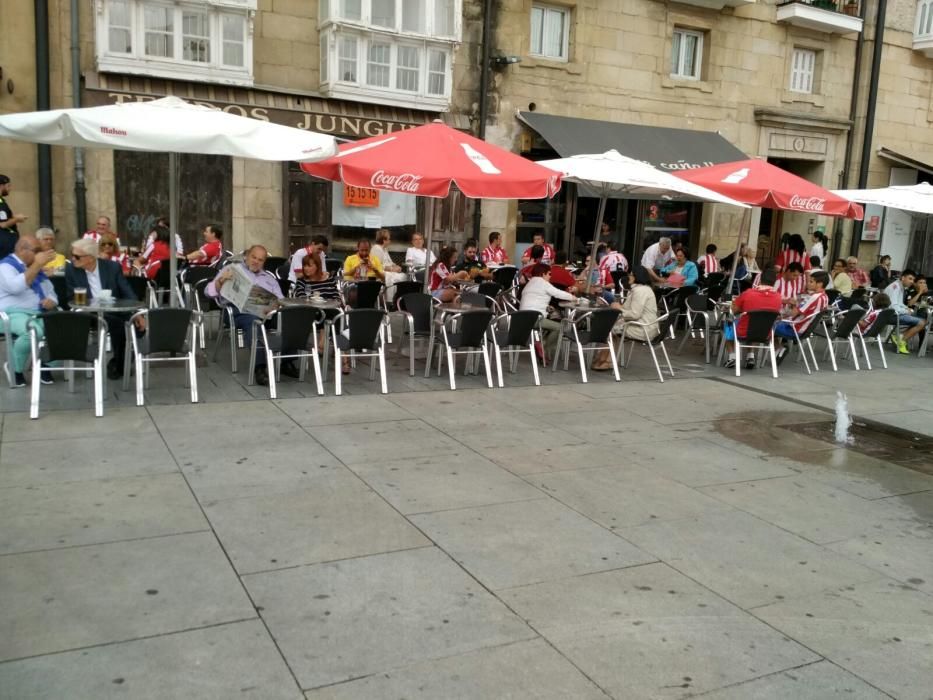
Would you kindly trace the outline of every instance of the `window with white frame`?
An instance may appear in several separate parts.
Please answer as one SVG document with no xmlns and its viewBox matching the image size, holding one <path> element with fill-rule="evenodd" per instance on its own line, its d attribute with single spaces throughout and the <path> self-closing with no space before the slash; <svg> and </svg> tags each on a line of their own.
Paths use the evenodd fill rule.
<svg viewBox="0 0 933 700">
<path fill-rule="evenodd" d="M 448 109 L 451 94 L 453 49 L 459 40 L 461 0 L 321 0 L 319 6 L 321 34 L 321 58 L 320 71 L 322 92 L 330 96 L 441 110 Z"/>
<path fill-rule="evenodd" d="M 793 92 L 810 94 L 814 92 L 814 82 L 817 59 L 817 51 L 810 49 L 795 47 L 792 52 L 790 73 L 789 90 Z"/>
<path fill-rule="evenodd" d="M 258 0 L 101 0 L 97 5 L 96 28 L 96 53 L 99 70 L 197 80 L 201 79 L 243 85 L 252 83 L 252 18 Z"/>
<path fill-rule="evenodd" d="M 673 31 L 672 40 L 671 63 L 670 73 L 671 77 L 683 79 L 698 80 L 702 79 L 702 58 L 704 38 L 703 32 L 675 27 Z"/>
<path fill-rule="evenodd" d="M 566 8 L 538 3 L 533 3 L 531 13 L 531 36 L 529 53 L 534 56 L 538 56 L 561 61 L 567 61 L 569 52 L 569 30 L 570 10 Z"/>
</svg>

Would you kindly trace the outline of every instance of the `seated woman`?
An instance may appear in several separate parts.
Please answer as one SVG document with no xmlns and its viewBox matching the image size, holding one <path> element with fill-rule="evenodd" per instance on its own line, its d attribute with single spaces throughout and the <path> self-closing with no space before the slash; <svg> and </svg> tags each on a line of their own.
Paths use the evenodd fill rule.
<svg viewBox="0 0 933 700">
<path fill-rule="evenodd" d="M 575 298 L 571 292 L 561 290 L 551 284 L 550 277 L 551 267 L 542 263 L 536 263 L 530 271 L 530 279 L 522 290 L 520 302 L 520 310 L 532 310 L 541 313 L 542 317 L 540 325 L 542 331 L 545 355 L 548 360 L 552 358 L 560 337 L 560 323 L 547 317 L 547 308 L 551 298 L 567 301 L 571 301 Z"/>
<path fill-rule="evenodd" d="M 627 291 L 623 304 L 613 303 L 611 307 L 622 310 L 622 321 L 647 325 L 632 325 L 627 322 L 624 326 L 624 337 L 636 341 L 651 341 L 657 336 L 659 329 L 657 322 L 658 316 L 656 296 L 651 285 L 651 278 L 647 269 L 637 265 L 622 282 Z M 611 370 L 611 358 L 608 350 L 600 350 L 595 354 L 592 369 L 599 371 Z"/>
<path fill-rule="evenodd" d="M 696 264 L 688 259 L 685 249 L 681 248 L 675 251 L 675 260 L 660 270 L 661 274 L 669 277 L 670 286 L 696 286 L 699 276 L 699 272 Z"/>
<path fill-rule="evenodd" d="M 105 259 L 111 260 L 120 264 L 123 274 L 126 275 L 130 272 L 131 266 L 131 262 L 129 256 L 121 251 L 118 243 L 116 237 L 111 234 L 103 234 L 99 240 L 99 257 Z"/>
<path fill-rule="evenodd" d="M 831 272 L 832 288 L 836 290 L 841 296 L 848 299 L 852 295 L 853 288 L 851 279 L 846 270 L 846 261 L 842 259 L 838 259 L 834 261 Z"/>
<path fill-rule="evenodd" d="M 337 278 L 320 267 L 320 257 L 315 255 L 306 255 L 302 260 L 301 273 L 296 279 L 291 295 L 296 298 L 309 298 L 313 296 L 319 296 L 324 299 L 339 299 L 339 292 L 337 286 Z"/>
<path fill-rule="evenodd" d="M 432 295 L 443 303 L 451 302 L 459 295 L 455 285 L 457 281 L 465 281 L 469 279 L 469 275 L 466 271 L 456 272 L 451 271 L 457 256 L 457 251 L 453 246 L 442 248 L 438 258 L 430 268 L 430 290 Z"/>
<path fill-rule="evenodd" d="M 395 285 L 399 282 L 408 280 L 408 277 L 392 259 L 387 248 L 391 240 L 391 234 L 389 230 L 384 228 L 378 230 L 375 237 L 375 245 L 372 246 L 371 255 L 379 260 L 385 275 L 386 295 L 386 299 L 389 303 L 393 300 L 395 293 Z"/>
<path fill-rule="evenodd" d="M 169 260 L 172 254 L 169 242 L 170 240 L 170 233 L 168 227 L 158 225 L 154 231 L 155 237 L 136 263 L 137 268 L 141 269 L 147 278 L 151 280 L 155 279 L 161 267 L 163 262 Z"/>
</svg>

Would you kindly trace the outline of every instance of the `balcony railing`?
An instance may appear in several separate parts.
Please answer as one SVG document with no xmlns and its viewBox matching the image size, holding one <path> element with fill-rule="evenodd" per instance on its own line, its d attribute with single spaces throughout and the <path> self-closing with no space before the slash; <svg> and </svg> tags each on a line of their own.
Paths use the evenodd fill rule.
<svg viewBox="0 0 933 700">
<path fill-rule="evenodd" d="M 860 3 L 856 0 L 795 0 L 779 4 L 777 8 L 777 21 L 829 33 L 846 34 L 861 32 L 863 23 L 860 17 Z"/>
<path fill-rule="evenodd" d="M 920 51 L 928 56 L 933 57 L 933 0 L 919 0 L 917 8 L 917 14 L 914 33 L 913 46 L 914 50 Z"/>
</svg>

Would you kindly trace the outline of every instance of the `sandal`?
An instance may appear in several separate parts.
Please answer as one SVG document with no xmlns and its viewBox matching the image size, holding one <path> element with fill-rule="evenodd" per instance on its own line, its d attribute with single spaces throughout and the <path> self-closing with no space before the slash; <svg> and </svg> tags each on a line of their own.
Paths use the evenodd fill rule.
<svg viewBox="0 0 933 700">
<path fill-rule="evenodd" d="M 598 371 L 600 372 L 605 371 L 609 371 L 611 368 L 611 364 L 608 364 L 604 365 L 594 365 L 590 368 L 594 371 Z"/>
<path fill-rule="evenodd" d="M 349 360 L 347 360 L 343 362 L 342 367 L 342 374 L 347 375 L 351 374 L 351 364 Z"/>
</svg>

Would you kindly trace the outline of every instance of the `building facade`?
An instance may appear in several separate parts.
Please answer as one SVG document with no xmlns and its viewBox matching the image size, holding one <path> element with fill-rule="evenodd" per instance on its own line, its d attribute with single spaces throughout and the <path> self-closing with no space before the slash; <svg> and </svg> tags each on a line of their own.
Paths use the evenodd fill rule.
<svg viewBox="0 0 933 700">
<path fill-rule="evenodd" d="M 226 111 L 353 139 L 404 129 L 438 118 L 457 128 L 479 131 L 480 114 L 487 114 L 485 138 L 536 160 L 613 148 L 671 171 L 742 157 L 762 157 L 827 188 L 858 186 L 869 99 L 876 103 L 864 179 L 868 187 L 924 180 L 933 169 L 933 0 L 889 0 L 878 70 L 872 80 L 878 1 L 815 0 L 777 4 L 768 0 L 562 0 L 48 0 L 50 107 L 84 106 L 177 96 Z M 427 224 L 416 202 L 382 193 L 378 207 L 361 206 L 338 185 L 313 181 L 291 164 L 266 163 L 214 156 L 181 157 L 181 233 L 192 246 L 203 223 L 216 222 L 230 232 L 227 244 L 235 249 L 257 241 L 282 255 L 316 231 L 328 233 L 342 247 L 373 226 L 392 226 L 398 241 Z M 568 184 L 549 202 L 485 202 L 477 218 L 471 204 L 454 195 L 439 209 L 433 225 L 439 240 L 455 240 L 502 230 L 508 246 L 529 242 L 532 231 L 545 230 L 551 241 L 579 252 L 595 226 L 595 199 Z M 168 212 L 166 155 L 86 150 L 83 163 L 88 216 L 107 214 L 130 245 L 142 239 L 156 217 Z M 612 200 L 606 216 L 622 249 L 633 255 L 661 234 L 683 239 L 694 254 L 709 241 L 728 249 L 739 237 L 740 216 L 730 207 L 660 201 Z M 867 264 L 881 251 L 926 259 L 918 222 L 900 213 L 869 210 L 862 228 L 819 216 L 764 211 L 754 214 L 750 234 L 763 260 L 771 256 L 783 231 L 805 234 L 823 227 L 842 255 L 857 247 Z M 74 151 L 52 148 L 50 211 L 40 212 L 39 166 L 34 145 L 0 141 L 0 170 L 14 178 L 13 203 L 37 225 L 47 216 L 66 238 L 77 232 Z M 0 51 L 0 113 L 35 109 L 42 59 L 37 60 L 35 2 L 7 0 L 3 18 L 22 30 L 6 36 Z M 72 59 L 78 55 L 80 84 L 72 85 Z M 77 42 L 71 30 L 72 11 L 78 14 Z M 482 71 L 486 70 L 489 88 L 480 95 Z M 485 11 L 492 31 L 483 36 Z"/>
</svg>

